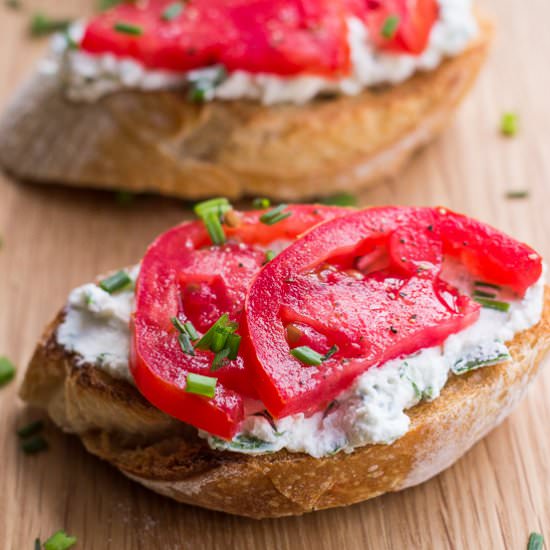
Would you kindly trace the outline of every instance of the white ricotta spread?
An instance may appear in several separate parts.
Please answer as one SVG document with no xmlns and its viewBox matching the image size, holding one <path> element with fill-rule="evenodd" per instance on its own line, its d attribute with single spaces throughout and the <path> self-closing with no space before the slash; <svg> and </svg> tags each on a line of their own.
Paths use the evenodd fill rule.
<svg viewBox="0 0 550 550">
<path fill-rule="evenodd" d="M 247 415 L 241 431 L 232 441 L 225 441 L 204 432 L 199 432 L 213 448 L 256 454 L 286 449 L 292 452 L 303 452 L 319 458 L 339 451 L 352 452 L 354 448 L 368 444 L 390 444 L 408 431 L 410 421 L 405 411 L 423 400 L 432 400 L 438 397 L 451 372 L 457 374 L 510 359 L 505 342 L 510 341 L 516 334 L 533 326 L 540 320 L 543 306 L 544 276 L 519 299 L 509 292 L 501 291 L 498 298 L 511 304 L 507 313 L 483 307 L 478 321 L 466 329 L 447 338 L 442 346 L 425 349 L 411 356 L 390 361 L 364 373 L 325 410 L 308 417 L 298 414 L 275 420 L 262 415 L 261 403 L 247 402 Z M 129 334 L 128 322 L 134 301 L 132 289 L 110 295 L 92 283 L 72 291 L 63 320 L 57 331 L 57 341 L 68 350 L 78 354 L 80 363 L 93 363 L 115 377 L 133 381 L 128 367 Z M 444 264 L 443 277 L 468 295 L 474 293 L 473 279 L 452 261 Z M 131 279 L 136 279 L 138 267 L 130 272 Z"/>
<path fill-rule="evenodd" d="M 302 104 L 321 94 L 338 94 L 355 95 L 368 87 L 386 83 L 395 84 L 405 80 L 418 70 L 434 70 L 445 57 L 458 55 L 468 46 L 478 31 L 471 0 L 438 0 L 440 11 L 439 18 L 432 30 L 427 48 L 420 56 L 379 51 L 369 38 L 368 30 L 361 21 L 353 17 L 348 20 L 348 37 L 353 68 L 349 77 L 337 80 L 314 76 L 282 77 L 270 74 L 255 74 L 237 70 L 221 80 L 219 69 L 210 67 L 185 73 L 146 69 L 141 63 L 129 58 L 118 58 L 110 54 L 94 56 L 81 51 L 69 49 L 67 38 L 61 35 L 54 38 L 51 57 L 42 65 L 46 72 L 59 72 L 66 81 L 68 94 L 71 99 L 82 101 L 94 101 L 106 94 L 125 89 L 137 89 L 146 91 L 179 87 L 186 85 L 199 86 L 205 100 L 219 99 L 232 100 L 244 98 L 259 101 L 268 105 L 285 102 Z M 83 23 L 78 23 L 69 31 L 71 41 L 78 44 L 82 39 Z"/>
</svg>

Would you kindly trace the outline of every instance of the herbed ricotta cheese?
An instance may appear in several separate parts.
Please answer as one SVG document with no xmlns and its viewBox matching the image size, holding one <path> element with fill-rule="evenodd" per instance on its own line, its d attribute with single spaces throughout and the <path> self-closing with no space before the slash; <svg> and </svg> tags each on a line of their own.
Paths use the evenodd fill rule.
<svg viewBox="0 0 550 550">
<path fill-rule="evenodd" d="M 450 374 L 459 374 L 509 359 L 505 342 L 510 341 L 516 334 L 533 326 L 540 320 L 542 314 L 544 287 L 544 275 L 528 290 L 522 300 L 503 290 L 498 298 L 511 303 L 508 312 L 482 308 L 478 321 L 466 329 L 447 338 L 442 346 L 422 350 L 414 355 L 390 361 L 369 370 L 357 378 L 353 386 L 335 399 L 325 410 L 308 417 L 298 414 L 275 420 L 269 417 L 258 402 L 246 402 L 247 416 L 240 431 L 232 441 L 225 441 L 205 432 L 198 432 L 213 448 L 253 454 L 258 454 L 286 449 L 291 452 L 301 452 L 320 457 L 340 452 L 352 452 L 354 448 L 370 444 L 389 444 L 407 433 L 411 421 L 405 411 L 423 400 L 437 399 Z M 128 322 L 134 303 L 133 289 L 110 295 L 93 283 L 76 289 L 71 293 L 63 322 L 57 330 L 57 341 L 68 350 L 78 354 L 80 363 L 96 365 L 115 377 L 133 382 L 128 367 L 129 333 Z M 451 261 L 445 261 L 443 278 L 471 296 L 475 283 L 464 268 Z M 138 267 L 128 273 L 135 282 L 138 272 Z"/>
<path fill-rule="evenodd" d="M 43 64 L 44 71 L 60 73 L 67 84 L 67 92 L 70 98 L 79 101 L 94 101 L 106 94 L 125 89 L 135 89 L 147 91 L 185 86 L 199 86 L 202 100 L 226 100 L 246 99 L 255 100 L 267 105 L 286 103 L 304 104 L 320 94 L 333 94 L 356 95 L 368 87 L 385 83 L 396 84 L 407 79 L 418 70 L 434 70 L 445 57 L 458 55 L 470 44 L 478 31 L 471 0 L 438 0 L 440 12 L 438 20 L 432 30 L 427 48 L 420 56 L 382 52 L 371 42 L 366 26 L 356 18 L 348 18 L 348 37 L 353 68 L 349 76 L 338 81 L 316 76 L 282 77 L 270 74 L 255 74 L 242 71 L 236 71 L 220 79 L 220 68 L 210 67 L 185 73 L 146 69 L 141 63 L 129 58 L 118 58 L 110 54 L 94 56 L 81 51 L 70 49 L 67 37 L 60 35 L 54 38 L 51 57 Z M 81 41 L 84 27 L 81 22 L 70 28 L 70 42 L 77 43 Z"/>
</svg>

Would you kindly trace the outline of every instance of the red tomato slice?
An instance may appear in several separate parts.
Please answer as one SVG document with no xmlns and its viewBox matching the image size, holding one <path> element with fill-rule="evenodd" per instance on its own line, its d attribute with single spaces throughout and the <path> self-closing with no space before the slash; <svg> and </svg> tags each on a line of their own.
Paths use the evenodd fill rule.
<svg viewBox="0 0 550 550">
<path fill-rule="evenodd" d="M 328 75 L 348 74 L 350 67 L 350 60 L 344 9 L 342 3 L 331 0 L 194 0 L 186 2 L 180 15 L 169 21 L 163 20 L 163 12 L 175 2 L 171 0 L 143 0 L 135 3 L 124 3 L 98 16 L 88 24 L 81 46 L 83 50 L 93 54 L 111 53 L 119 57 L 131 57 L 143 63 L 146 67 L 179 71 L 184 71 L 220 63 L 230 71 L 239 69 L 254 73 L 263 72 L 282 75 L 293 75 L 303 72 Z M 117 31 L 114 24 L 121 22 L 139 27 L 141 35 L 134 35 Z"/>
<path fill-rule="evenodd" d="M 346 0 L 349 8 L 353 14 L 366 22 L 371 40 L 380 48 L 391 51 L 416 55 L 422 53 L 426 48 L 432 28 L 438 18 L 439 10 L 436 0 Z M 390 34 L 386 34 L 392 27 L 386 27 L 389 18 L 396 18 L 396 27 Z"/>
<path fill-rule="evenodd" d="M 444 282 L 439 277 L 443 251 L 463 260 L 473 273 L 483 275 L 488 282 L 506 283 L 519 292 L 537 280 L 541 272 L 541 258 L 528 247 L 483 224 L 441 209 L 390 208 L 386 207 L 357 212 L 323 224 L 313 229 L 279 255 L 258 274 L 248 292 L 245 311 L 245 336 L 247 368 L 254 371 L 260 396 L 269 411 L 276 417 L 315 410 L 349 387 L 354 378 L 369 368 L 394 358 L 442 343 L 446 337 L 470 325 L 479 315 L 479 305 Z M 338 346 L 337 353 L 317 366 L 309 366 L 294 358 L 289 351 L 298 345 L 306 345 L 323 355 L 334 345 Z M 525 272 L 517 273 L 519 265 Z"/>
<path fill-rule="evenodd" d="M 265 262 L 265 246 L 276 240 L 288 241 L 317 224 L 350 211 L 346 209 L 317 206 L 290 206 L 285 210 L 293 215 L 271 227 L 260 223 L 259 216 L 264 212 L 250 212 L 238 215 L 238 227 L 225 228 L 229 239 L 224 246 L 213 247 L 202 222 L 185 223 L 166 232 L 151 245 L 143 259 L 136 287 L 136 310 L 132 323 L 131 370 L 138 389 L 150 402 L 161 410 L 183 421 L 222 437 L 232 437 L 243 417 L 243 396 L 256 397 L 256 391 L 240 355 L 215 372 L 211 374 L 212 352 L 195 350 L 195 356 L 185 354 L 181 349 L 178 340 L 178 332 L 171 323 L 171 318 L 178 317 L 181 322 L 191 321 L 197 330 L 204 332 L 223 314 L 227 313 L 232 321 L 240 322 L 246 293 L 252 279 Z M 209 399 L 185 392 L 187 373 L 192 373 L 218 377 L 215 398 Z"/>
</svg>

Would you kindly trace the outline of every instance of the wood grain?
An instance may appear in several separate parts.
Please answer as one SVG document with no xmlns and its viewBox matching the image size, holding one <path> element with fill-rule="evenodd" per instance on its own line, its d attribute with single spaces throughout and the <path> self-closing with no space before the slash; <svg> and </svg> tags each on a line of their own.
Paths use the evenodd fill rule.
<svg viewBox="0 0 550 550">
<path fill-rule="evenodd" d="M 182 202 L 144 197 L 122 209 L 109 194 L 25 185 L 0 177 L 0 234 L 5 242 L 0 252 L 0 354 L 8 355 L 21 365 L 17 382 L 0 390 L 0 547 L 10 549 L 31 548 L 36 535 L 44 538 L 61 527 L 79 537 L 78 549 L 257 549 L 428 549 L 525 548 L 529 532 L 536 529 L 550 536 L 550 469 L 546 458 L 550 453 L 550 402 L 550 370 L 543 374 L 513 415 L 448 471 L 422 486 L 345 509 L 315 513 L 299 518 L 256 522 L 174 504 L 126 480 L 114 470 L 85 453 L 78 441 L 48 426 L 49 452 L 30 458 L 20 452 L 14 429 L 38 413 L 24 410 L 15 396 L 23 367 L 45 322 L 52 316 L 70 288 L 101 272 L 137 260 L 150 240 L 160 231 L 189 215 Z M 436 144 L 423 153 L 399 180 L 366 193 L 360 198 L 364 204 L 445 204 L 487 221 L 527 241 L 550 258 L 550 215 L 550 111 L 548 107 L 550 34 L 547 30 L 550 8 L 548 0 L 530 0 L 528 10 L 514 0 L 485 0 L 481 5 L 494 14 L 499 30 L 489 66 L 450 130 Z M 40 7 L 50 14 L 75 15 L 91 10 L 91 0 L 23 1 L 25 9 L 16 13 L 0 5 L 0 102 L 3 106 L 44 49 L 44 41 L 29 41 L 25 31 L 29 14 Z M 507 108 L 520 112 L 522 128 L 517 139 L 503 139 L 497 133 L 500 115 Z M 515 201 L 504 198 L 507 190 L 529 190 L 529 198 Z"/>
</svg>

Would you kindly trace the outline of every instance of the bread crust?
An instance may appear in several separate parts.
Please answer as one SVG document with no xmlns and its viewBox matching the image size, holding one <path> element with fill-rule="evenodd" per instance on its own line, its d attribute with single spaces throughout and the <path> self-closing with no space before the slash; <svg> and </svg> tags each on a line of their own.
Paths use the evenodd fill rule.
<svg viewBox="0 0 550 550">
<path fill-rule="evenodd" d="M 418 404 L 407 412 L 412 420 L 409 432 L 391 445 L 367 445 L 352 452 L 319 459 L 307 455 L 283 451 L 257 456 L 213 450 L 189 427 L 167 416 L 150 405 L 130 383 L 114 379 L 92 365 L 77 366 L 75 357 L 56 344 L 55 331 L 64 316 L 62 312 L 48 327 L 31 360 L 21 391 L 22 398 L 34 405 L 47 409 L 53 420 L 65 430 L 76 433 L 90 452 L 111 463 L 127 476 L 157 492 L 182 502 L 253 518 L 278 517 L 351 504 L 421 483 L 448 467 L 507 416 L 533 380 L 550 345 L 550 287 L 546 287 L 543 317 L 536 326 L 517 335 L 509 345 L 512 361 L 451 377 L 437 400 Z"/>
<path fill-rule="evenodd" d="M 393 177 L 415 151 L 429 142 L 445 127 L 454 111 L 474 82 L 487 54 L 492 35 L 492 25 L 485 19 L 480 19 L 480 35 L 464 53 L 444 61 L 436 70 L 419 73 L 399 85 L 367 90 L 357 96 L 314 100 L 303 106 L 289 105 L 266 106 L 246 101 L 213 101 L 202 105 L 190 103 L 178 92 L 123 92 L 110 95 L 93 104 L 72 104 L 66 100 L 55 76 L 35 75 L 12 104 L 0 125 L 0 163 L 6 171 L 21 179 L 74 186 L 124 190 L 135 193 L 150 192 L 190 199 L 222 194 L 231 198 L 262 195 L 281 200 L 305 199 L 345 191 L 357 191 L 385 178 Z"/>
</svg>

